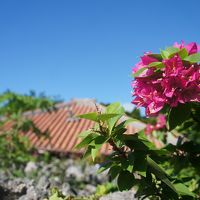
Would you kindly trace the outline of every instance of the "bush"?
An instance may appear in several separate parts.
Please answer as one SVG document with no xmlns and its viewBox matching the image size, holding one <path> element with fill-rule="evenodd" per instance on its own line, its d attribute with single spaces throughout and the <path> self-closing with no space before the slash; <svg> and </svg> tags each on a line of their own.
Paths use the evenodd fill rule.
<svg viewBox="0 0 200 200">
<path fill-rule="evenodd" d="M 100 169 L 100 171 L 109 170 L 108 173 L 114 181 L 117 177 L 118 190 L 128 190 L 134 187 L 137 191 L 136 196 L 143 199 L 147 197 L 151 199 L 200 199 L 200 176 L 199 172 L 200 154 L 200 147 L 199 143 L 200 137 L 199 133 L 200 121 L 200 73 L 199 69 L 200 55 L 198 47 L 196 43 L 192 43 L 185 45 L 182 43 L 165 49 L 159 54 L 146 53 L 133 71 L 134 80 L 132 85 L 134 90 L 133 94 L 134 98 L 133 102 L 138 106 L 145 106 L 147 116 L 156 116 L 160 113 L 167 115 L 166 126 L 159 121 L 147 130 L 143 130 L 135 134 L 126 134 L 126 125 L 137 119 L 121 119 L 125 112 L 118 102 L 107 107 L 103 114 L 97 109 L 97 113 L 87 113 L 78 117 L 94 121 L 96 124 L 93 129 L 88 130 L 79 135 L 83 139 L 77 146 L 77 148 L 86 148 L 85 156 L 91 155 L 92 159 L 95 160 L 97 153 L 104 143 L 108 143 L 113 147 L 113 153 L 107 159 Z M 158 132 L 157 136 L 163 133 L 166 137 L 160 137 L 164 146 L 158 150 L 153 143 L 148 140 L 147 134 L 154 133 Z M 167 142 L 168 135 L 171 135 L 178 140 L 174 145 Z"/>
</svg>

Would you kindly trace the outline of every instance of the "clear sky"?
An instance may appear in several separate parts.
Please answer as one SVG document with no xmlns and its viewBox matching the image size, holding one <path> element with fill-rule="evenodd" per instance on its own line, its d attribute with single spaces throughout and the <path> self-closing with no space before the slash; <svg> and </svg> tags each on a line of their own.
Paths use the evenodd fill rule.
<svg viewBox="0 0 200 200">
<path fill-rule="evenodd" d="M 16 92 L 25 93 L 32 89 L 38 92 L 44 92 L 48 95 L 60 95 L 63 99 L 68 100 L 72 98 L 94 98 L 101 102 L 110 102 L 119 101 L 123 103 L 127 102 L 131 102 L 131 72 L 132 68 L 144 51 L 157 51 L 161 48 L 172 45 L 176 41 L 186 40 L 186 42 L 195 41 L 200 43 L 200 0 L 165 0 L 167 1 L 158 0 L 66 0 L 0 0 L 0 67 L 1 71 L 0 86 L 0 92 L 10 89 Z"/>
</svg>

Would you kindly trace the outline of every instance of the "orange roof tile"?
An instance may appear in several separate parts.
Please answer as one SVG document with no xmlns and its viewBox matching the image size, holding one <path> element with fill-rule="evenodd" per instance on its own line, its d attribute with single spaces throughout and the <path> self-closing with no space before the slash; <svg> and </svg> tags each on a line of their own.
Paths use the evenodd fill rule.
<svg viewBox="0 0 200 200">
<path fill-rule="evenodd" d="M 26 115 L 31 118 L 39 129 L 42 131 L 48 130 L 49 134 L 49 138 L 41 137 L 36 136 L 35 134 L 29 131 L 27 135 L 30 141 L 33 146 L 40 150 L 46 150 L 55 152 L 70 153 L 81 153 L 73 148 L 80 140 L 78 137 L 79 133 L 93 127 L 94 123 L 88 120 L 75 118 L 76 116 L 82 114 L 90 112 L 96 112 L 95 102 L 90 99 L 74 99 L 67 103 L 63 103 L 57 106 L 57 110 L 50 113 L 40 111 L 30 112 Z M 144 124 L 139 122 L 134 122 L 128 126 L 128 133 L 133 133 L 144 127 Z M 108 145 L 103 145 L 100 151 L 103 154 L 108 154 L 113 149 Z"/>
</svg>

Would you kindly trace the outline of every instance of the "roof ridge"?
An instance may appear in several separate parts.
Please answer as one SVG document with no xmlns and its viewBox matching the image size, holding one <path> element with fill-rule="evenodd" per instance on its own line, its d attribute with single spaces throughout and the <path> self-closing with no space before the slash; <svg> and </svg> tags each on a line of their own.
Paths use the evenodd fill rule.
<svg viewBox="0 0 200 200">
<path fill-rule="evenodd" d="M 69 107 L 70 107 L 74 104 L 82 106 L 82 105 L 85 106 L 90 106 L 92 107 L 96 105 L 101 106 L 101 104 L 97 103 L 96 99 L 88 98 L 72 98 L 71 100 L 64 102 L 60 102 L 54 105 L 55 109 L 67 109 L 68 111 Z M 24 116 L 27 116 L 31 115 L 31 116 L 47 112 L 49 111 L 38 109 L 31 111 L 26 111 L 24 114 Z M 54 111 L 53 109 L 52 111 Z"/>
</svg>

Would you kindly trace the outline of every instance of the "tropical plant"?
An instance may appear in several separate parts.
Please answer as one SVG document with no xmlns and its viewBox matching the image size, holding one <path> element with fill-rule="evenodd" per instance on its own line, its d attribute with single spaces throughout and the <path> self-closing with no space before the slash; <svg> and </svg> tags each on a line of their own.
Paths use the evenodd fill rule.
<svg viewBox="0 0 200 200">
<path fill-rule="evenodd" d="M 48 111 L 50 112 L 53 109 L 55 109 L 54 104 L 55 106 L 55 101 L 42 95 L 43 96 L 37 96 L 32 92 L 28 95 L 22 95 L 9 91 L 7 91 L 0 95 L 0 118 L 1 116 L 0 125 L 0 168 L 7 169 L 7 167 L 13 166 L 17 168 L 24 164 L 33 158 L 31 154 L 32 148 L 26 135 L 27 131 L 31 131 L 39 136 L 43 136 L 48 137 L 48 132 L 46 131 L 42 132 L 30 118 L 29 116 L 31 112 L 37 109 Z"/>
<path fill-rule="evenodd" d="M 117 178 L 118 190 L 128 190 L 134 187 L 136 191 L 136 196 L 142 199 L 146 198 L 153 199 L 200 199 L 200 176 L 199 172 L 200 154 L 200 147 L 199 143 L 200 137 L 199 133 L 200 121 L 200 74 L 199 67 L 200 57 L 199 48 L 196 43 L 191 43 L 187 45 L 177 43 L 173 46 L 162 50 L 160 54 L 147 53 L 141 57 L 141 61 L 137 64 L 133 71 L 134 80 L 132 85 L 134 90 L 133 94 L 134 98 L 133 103 L 139 106 L 145 107 L 147 116 L 156 116 L 160 113 L 167 115 L 166 126 L 163 123 L 163 119 L 155 123 L 151 132 L 155 132 L 166 133 L 163 142 L 163 147 L 159 149 L 151 142 L 147 138 L 145 129 L 135 134 L 126 134 L 126 129 L 127 125 L 136 119 L 128 119 L 124 120 L 124 111 L 118 102 L 108 106 L 103 113 L 99 112 L 85 114 L 78 117 L 91 120 L 96 123 L 93 128 L 80 134 L 82 140 L 77 146 L 77 148 L 86 148 L 85 156 L 91 155 L 94 161 L 96 156 L 103 144 L 107 143 L 113 148 L 113 153 L 107 157 L 106 162 L 101 165 L 100 171 L 107 170 L 112 179 Z M 167 141 L 168 135 L 172 135 L 177 141 L 174 145 Z"/>
</svg>

